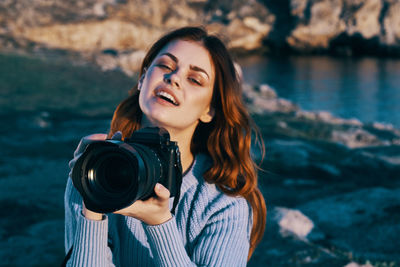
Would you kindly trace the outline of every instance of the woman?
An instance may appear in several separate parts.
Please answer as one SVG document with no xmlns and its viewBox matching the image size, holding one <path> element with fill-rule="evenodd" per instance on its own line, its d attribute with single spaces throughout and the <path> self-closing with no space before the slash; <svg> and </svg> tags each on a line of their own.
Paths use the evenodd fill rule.
<svg viewBox="0 0 400 267">
<path fill-rule="evenodd" d="M 72 248 L 68 265 L 75 266 L 244 266 L 262 237 L 265 225 L 266 210 L 264 200 L 257 186 L 256 167 L 250 156 L 251 137 L 253 128 L 250 118 L 241 100 L 241 86 L 231 58 L 222 42 L 216 37 L 208 34 L 203 28 L 185 27 L 169 33 L 157 41 L 150 49 L 142 63 L 139 82 L 131 91 L 129 97 L 120 103 L 115 112 L 108 137 L 129 137 L 135 130 L 148 126 L 157 126 L 167 129 L 173 141 L 177 141 L 181 155 L 183 178 L 179 203 L 173 216 L 170 211 L 169 191 L 159 183 L 154 187 L 155 196 L 145 201 L 136 201 L 130 206 L 112 214 L 103 215 L 87 210 L 69 178 L 65 194 L 66 230 L 66 250 Z M 100 134 L 83 139 L 78 147 L 70 164 L 71 169 L 87 144 L 93 140 L 106 138 Z"/>
</svg>

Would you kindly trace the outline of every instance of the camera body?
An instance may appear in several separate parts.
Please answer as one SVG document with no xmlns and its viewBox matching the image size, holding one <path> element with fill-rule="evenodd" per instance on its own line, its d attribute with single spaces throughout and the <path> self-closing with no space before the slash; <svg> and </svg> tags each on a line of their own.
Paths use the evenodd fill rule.
<svg viewBox="0 0 400 267">
<path fill-rule="evenodd" d="M 72 182 L 81 195 L 86 207 L 92 211 L 102 213 L 109 213 L 129 206 L 137 200 L 144 200 L 154 195 L 154 186 L 158 183 L 163 184 L 170 192 L 170 197 L 179 197 L 182 180 L 182 170 L 179 149 L 176 142 L 170 141 L 169 133 L 165 129 L 156 127 L 147 127 L 134 132 L 131 137 L 123 141 L 113 140 L 96 141 L 88 145 L 83 153 L 76 162 L 72 172 Z"/>
</svg>

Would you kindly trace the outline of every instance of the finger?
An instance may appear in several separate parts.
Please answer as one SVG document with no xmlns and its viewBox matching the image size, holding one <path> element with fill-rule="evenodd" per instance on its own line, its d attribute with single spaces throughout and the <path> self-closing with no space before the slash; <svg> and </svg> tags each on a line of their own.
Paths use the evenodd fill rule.
<svg viewBox="0 0 400 267">
<path fill-rule="evenodd" d="M 106 134 L 91 134 L 93 135 L 86 136 L 81 139 L 74 153 L 74 157 L 78 157 L 79 155 L 83 153 L 88 144 L 92 143 L 93 141 L 104 140 L 108 137 L 107 136 Z"/>
<path fill-rule="evenodd" d="M 116 131 L 118 132 L 115 132 L 111 138 L 113 140 L 122 140 L 122 132 L 120 131 Z"/>
<path fill-rule="evenodd" d="M 107 134 L 99 133 L 95 134 L 92 134 L 88 136 L 84 137 L 84 140 L 105 140 L 107 138 Z"/>
<path fill-rule="evenodd" d="M 158 183 L 157 183 L 154 189 L 155 192 L 157 196 L 160 200 L 168 200 L 170 196 L 170 191 L 165 187 L 162 184 Z"/>
<path fill-rule="evenodd" d="M 77 160 L 77 159 L 75 156 L 73 159 L 69 161 L 69 164 L 68 164 L 71 171 L 70 172 L 71 175 L 72 171 L 72 170 Z"/>
</svg>

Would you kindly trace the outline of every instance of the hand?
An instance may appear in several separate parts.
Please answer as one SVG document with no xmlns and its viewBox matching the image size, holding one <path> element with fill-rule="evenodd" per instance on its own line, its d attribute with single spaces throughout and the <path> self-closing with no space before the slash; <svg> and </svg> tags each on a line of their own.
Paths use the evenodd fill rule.
<svg viewBox="0 0 400 267">
<path fill-rule="evenodd" d="M 156 225 L 161 224 L 171 219 L 172 215 L 169 209 L 169 200 L 170 194 L 169 190 L 159 183 L 157 183 L 154 189 L 156 196 L 148 199 L 144 201 L 140 200 L 136 201 L 130 206 L 115 212 L 114 213 L 136 218 L 140 220 L 149 225 Z"/>
<path fill-rule="evenodd" d="M 107 136 L 106 134 L 91 134 L 93 135 L 86 136 L 81 139 L 80 142 L 77 147 L 73 154 L 74 158 L 69 162 L 69 166 L 70 170 L 69 174 L 70 178 L 72 174 L 72 170 L 75 164 L 78 159 L 83 153 L 88 145 L 93 142 L 96 141 L 106 140 Z"/>
</svg>

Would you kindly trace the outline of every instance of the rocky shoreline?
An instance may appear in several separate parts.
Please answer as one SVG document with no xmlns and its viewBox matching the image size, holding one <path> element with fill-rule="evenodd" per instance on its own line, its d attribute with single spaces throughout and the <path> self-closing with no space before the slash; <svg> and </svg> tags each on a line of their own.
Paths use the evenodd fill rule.
<svg viewBox="0 0 400 267">
<path fill-rule="evenodd" d="M 347 120 L 335 117 L 325 112 L 306 112 L 287 100 L 281 98 L 267 85 L 245 85 L 243 95 L 247 105 L 262 134 L 266 149 L 266 154 L 261 166 L 259 184 L 268 204 L 268 212 L 266 233 L 248 266 L 300 266 L 395 267 L 400 266 L 399 240 L 400 198 L 400 130 L 388 125 L 376 124 L 364 124 L 356 120 Z M 0 142 L 2 148 L 0 166 L 0 205 L 3 211 L 0 215 L 0 257 L 4 266 L 55 266 L 63 259 L 63 194 L 68 168 L 67 164 L 80 137 L 95 132 L 107 132 L 112 106 L 100 111 L 83 110 L 82 114 L 72 113 L 77 108 L 69 103 L 63 110 L 50 109 L 25 112 L 21 111 L 2 115 L 1 119 L 5 126 L 1 129 Z M 106 80 L 121 79 L 118 73 L 108 73 L 103 79 L 100 70 L 90 76 Z M 88 106 L 95 107 L 105 103 L 100 98 Z M 99 89 L 88 89 L 87 94 L 100 93 Z M 254 156 L 260 160 L 256 150 Z M 20 251 L 26 251 L 22 257 Z"/>
<path fill-rule="evenodd" d="M 373 124 L 366 125 L 356 120 L 346 120 L 337 118 L 326 112 L 305 112 L 289 101 L 279 98 L 267 84 L 253 87 L 248 85 L 245 95 L 256 122 L 261 129 L 266 147 L 266 155 L 262 165 L 260 184 L 269 205 L 269 211 L 266 235 L 254 257 L 254 262 L 266 262 L 272 266 L 400 266 L 399 242 L 397 238 L 400 228 L 397 222 L 400 217 L 400 131 L 391 125 Z"/>
<path fill-rule="evenodd" d="M 291 102 L 281 98 L 267 85 L 244 85 L 244 99 L 262 133 L 266 148 L 266 154 L 260 170 L 260 185 L 268 204 L 267 231 L 248 266 L 297 266 L 400 267 L 399 235 L 400 231 L 400 130 L 388 125 L 378 123 L 364 124 L 357 120 L 346 120 L 325 112 L 306 112 Z M 53 0 L 6 0 L 0 2 L 0 51 L 39 56 L 50 61 L 62 59 L 64 65 L 79 64 L 82 68 L 93 63 L 102 69 L 97 72 L 87 71 L 84 75 L 99 78 L 98 84 L 115 79 L 123 80 L 121 72 L 129 76 L 123 83 L 129 84 L 149 43 L 162 33 L 177 26 L 202 23 L 227 37 L 227 42 L 232 50 L 237 52 L 302 53 L 329 53 L 342 55 L 367 54 L 398 56 L 400 51 L 400 2 L 391 0 L 334 0 L 242 1 L 172 0 L 168 1 L 118 0 L 59 1 Z M 70 102 L 36 110 L 0 113 L 3 126 L 0 131 L 0 175 L 0 250 L 1 266 L 55 266 L 63 259 L 63 195 L 69 159 L 81 135 L 107 131 L 112 108 L 111 100 L 89 99 L 89 93 L 84 99 L 72 98 L 67 87 L 59 99 L 71 97 Z M 78 104 L 73 101 L 80 101 L 86 105 L 82 114 L 74 113 Z M 31 99 L 22 98 L 15 102 L 25 106 Z M 104 109 L 100 112 L 92 112 L 91 108 L 102 105 Z M 56 68 L 52 66 L 44 69 L 57 69 L 59 75 L 65 67 Z M 13 102 L 8 99 L 2 101 L 11 107 Z M 100 80 L 101 72 L 109 76 Z M 103 91 L 89 91 L 95 95 Z"/>
<path fill-rule="evenodd" d="M 276 54 L 300 53 L 305 54 L 325 53 L 342 56 L 365 55 L 400 57 L 400 2 L 392 0 L 365 0 L 361 1 L 349 0 L 288 0 L 282 1 L 256 0 L 246 1 L 232 0 L 228 1 L 192 0 L 147 1 L 139 0 L 94 0 L 82 1 L 74 0 L 66 2 L 55 0 L 9 0 L 0 2 L 0 51 L 23 51 L 31 53 L 41 53 L 46 50 L 57 51 L 61 53 L 77 53 L 79 57 L 99 64 L 105 69 L 119 68 L 130 74 L 137 70 L 137 61 L 143 57 L 143 53 L 154 40 L 163 33 L 179 26 L 202 24 L 223 37 L 231 50 L 240 53 L 258 52 Z"/>
</svg>

